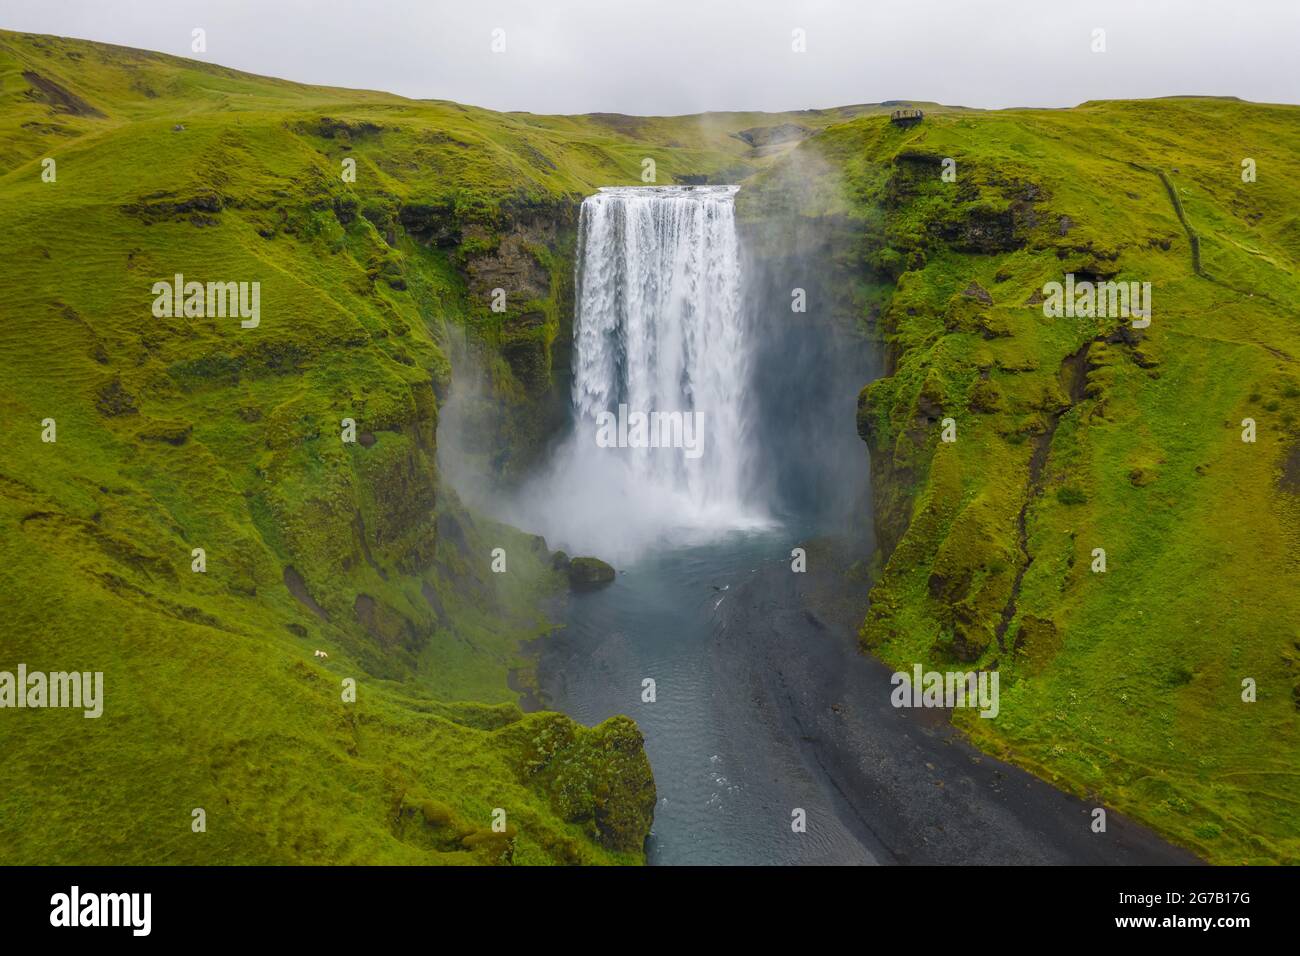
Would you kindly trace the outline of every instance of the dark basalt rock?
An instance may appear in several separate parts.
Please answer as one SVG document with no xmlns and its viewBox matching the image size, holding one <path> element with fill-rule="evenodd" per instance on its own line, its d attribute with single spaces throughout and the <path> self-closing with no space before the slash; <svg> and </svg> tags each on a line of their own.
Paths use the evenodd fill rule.
<svg viewBox="0 0 1300 956">
<path fill-rule="evenodd" d="M 597 558 L 593 557 L 573 557 L 569 563 L 568 570 L 571 588 L 575 590 L 589 590 L 603 586 L 613 581 L 615 577 L 615 571 L 613 567 Z"/>
<path fill-rule="evenodd" d="M 991 294 L 976 282 L 972 281 L 968 287 L 962 293 L 963 296 L 975 299 L 980 302 L 986 305 L 993 305 L 993 300 Z"/>
<path fill-rule="evenodd" d="M 402 226 L 419 242 L 445 247 L 456 245 L 461 241 L 461 230 L 452 201 L 445 201 L 405 204 L 398 209 L 397 217 Z"/>
</svg>

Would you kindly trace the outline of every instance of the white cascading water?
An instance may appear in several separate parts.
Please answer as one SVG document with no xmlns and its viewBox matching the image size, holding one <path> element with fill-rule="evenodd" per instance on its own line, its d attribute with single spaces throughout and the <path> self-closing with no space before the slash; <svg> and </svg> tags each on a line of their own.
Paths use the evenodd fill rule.
<svg viewBox="0 0 1300 956">
<path fill-rule="evenodd" d="M 557 454 L 552 472 L 532 494 L 532 523 L 560 547 L 626 561 L 657 540 L 696 541 L 720 531 L 764 525 L 765 510 L 747 497 L 751 482 L 746 424 L 749 344 L 742 304 L 739 247 L 734 215 L 735 186 L 698 187 L 610 187 L 583 201 L 579 229 L 572 393 L 575 432 Z M 697 450 L 678 447 L 602 447 L 598 440 L 602 413 L 617 417 L 622 405 L 626 414 L 695 414 Z"/>
</svg>

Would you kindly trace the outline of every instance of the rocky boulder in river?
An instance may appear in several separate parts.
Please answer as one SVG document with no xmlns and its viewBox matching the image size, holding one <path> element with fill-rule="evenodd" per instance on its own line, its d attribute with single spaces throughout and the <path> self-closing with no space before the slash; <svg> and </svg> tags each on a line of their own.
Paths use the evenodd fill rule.
<svg viewBox="0 0 1300 956">
<path fill-rule="evenodd" d="M 575 590 L 587 590 L 596 588 L 612 582 L 615 576 L 615 571 L 613 567 L 597 558 L 593 557 L 573 557 L 569 563 L 568 570 L 571 588 Z"/>
</svg>

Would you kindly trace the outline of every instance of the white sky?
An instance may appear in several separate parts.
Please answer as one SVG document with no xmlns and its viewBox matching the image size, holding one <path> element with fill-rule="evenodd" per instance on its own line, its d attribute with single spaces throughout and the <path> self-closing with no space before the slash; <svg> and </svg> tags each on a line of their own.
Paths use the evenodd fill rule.
<svg viewBox="0 0 1300 956">
<path fill-rule="evenodd" d="M 413 97 L 447 99 L 504 110 L 561 113 L 600 111 L 657 114 L 739 109 L 785 110 L 907 98 L 982 107 L 1073 105 L 1088 99 L 1193 94 L 1232 95 L 1265 102 L 1300 102 L 1300 0 L 722 0 L 109 0 L 3 0 L 0 27 L 91 39 L 205 59 L 235 68 L 304 82 L 385 90 Z M 191 30 L 206 29 L 207 53 L 191 54 Z M 792 30 L 806 30 L 806 53 L 792 53 Z M 505 30 L 506 52 L 491 52 L 492 30 Z M 1095 28 L 1105 29 L 1106 53 L 1091 52 Z"/>
</svg>

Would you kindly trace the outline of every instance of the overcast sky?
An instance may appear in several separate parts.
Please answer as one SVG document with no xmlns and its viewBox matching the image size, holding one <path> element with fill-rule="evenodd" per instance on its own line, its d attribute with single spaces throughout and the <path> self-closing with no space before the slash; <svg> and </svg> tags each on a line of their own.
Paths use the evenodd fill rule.
<svg viewBox="0 0 1300 956">
<path fill-rule="evenodd" d="M 91 39 L 199 58 L 248 71 L 312 83 L 385 90 L 412 97 L 448 99 L 497 109 L 557 113 L 607 111 L 650 115 L 737 109 L 782 110 L 910 98 L 981 107 L 1073 105 L 1088 99 L 1193 94 L 1233 95 L 1257 101 L 1300 103 L 1300 0 L 749 0 L 169 0 L 5 0 L 0 27 Z M 191 53 L 191 30 L 206 30 L 207 53 Z M 804 30 L 806 52 L 794 52 L 794 30 Z M 504 52 L 492 51 L 494 29 L 504 31 Z M 1105 52 L 1092 52 L 1097 29 L 1104 30 Z"/>
</svg>

